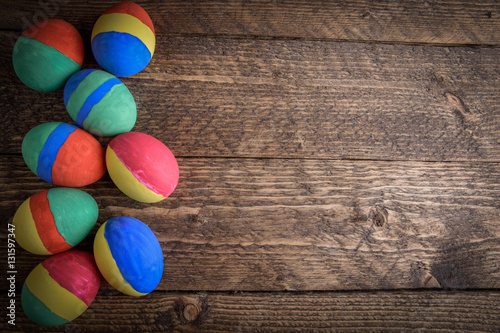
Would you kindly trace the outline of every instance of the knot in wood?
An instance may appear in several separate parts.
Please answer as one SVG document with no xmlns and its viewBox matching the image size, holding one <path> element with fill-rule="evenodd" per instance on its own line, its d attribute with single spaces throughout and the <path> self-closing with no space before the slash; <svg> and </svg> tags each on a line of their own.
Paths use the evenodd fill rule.
<svg viewBox="0 0 500 333">
<path fill-rule="evenodd" d="M 198 317 L 199 313 L 200 312 L 198 307 L 195 304 L 189 303 L 185 305 L 183 309 L 183 317 L 188 321 L 193 321 Z"/>
<path fill-rule="evenodd" d="M 383 227 L 387 222 L 388 214 L 387 210 L 383 207 L 375 207 L 370 210 L 370 212 L 368 216 L 368 220 L 376 227 Z"/>
</svg>

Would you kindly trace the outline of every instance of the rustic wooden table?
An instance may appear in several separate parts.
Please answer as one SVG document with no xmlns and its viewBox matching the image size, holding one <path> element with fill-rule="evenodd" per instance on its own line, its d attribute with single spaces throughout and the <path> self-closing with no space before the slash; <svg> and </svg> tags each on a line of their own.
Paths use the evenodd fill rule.
<svg viewBox="0 0 500 333">
<path fill-rule="evenodd" d="M 153 60 L 143 72 L 123 80 L 135 97 L 139 114 L 135 130 L 155 136 L 166 144 L 179 159 L 180 183 L 173 195 L 159 204 L 142 204 L 125 197 L 107 176 L 84 190 L 94 196 L 100 207 L 98 226 L 113 216 L 128 215 L 144 220 L 159 237 L 165 257 L 165 272 L 158 289 L 141 299 L 122 295 L 104 282 L 92 306 L 74 322 L 55 328 L 37 327 L 24 316 L 19 296 L 26 275 L 45 257 L 32 255 L 17 246 L 15 256 L 15 326 L 6 324 L 9 317 L 2 315 L 3 331 L 45 332 L 250 331 L 451 331 L 500 332 L 500 3 L 496 0 L 472 1 L 445 1 L 361 0 L 334 2 L 304 1 L 233 1 L 138 1 L 151 16 L 157 33 L 157 48 Z M 13 43 L 27 25 L 49 17 L 67 20 L 81 32 L 86 44 L 85 68 L 97 67 L 90 50 L 90 32 L 97 17 L 115 1 L 3 0 L 0 39 L 0 148 L 2 276 L 7 275 L 7 224 L 26 197 L 51 186 L 34 176 L 22 161 L 21 141 L 31 127 L 50 121 L 72 122 L 64 107 L 62 92 L 38 94 L 18 81 L 11 64 Z M 1 308 L 5 310 L 10 301 L 8 280 L 2 278 Z M 91 251 L 94 232 L 77 248 Z M 105 148 L 110 138 L 98 138 Z"/>
</svg>

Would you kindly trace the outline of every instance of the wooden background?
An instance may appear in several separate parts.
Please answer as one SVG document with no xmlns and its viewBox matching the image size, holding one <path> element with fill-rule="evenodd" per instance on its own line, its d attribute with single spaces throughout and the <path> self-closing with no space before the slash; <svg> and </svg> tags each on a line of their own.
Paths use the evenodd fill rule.
<svg viewBox="0 0 500 333">
<path fill-rule="evenodd" d="M 109 176 L 83 189 L 94 196 L 100 207 L 98 226 L 113 216 L 128 215 L 141 219 L 153 229 L 162 244 L 166 269 L 159 287 L 149 295 L 138 299 L 121 294 L 104 282 L 94 303 L 80 318 L 59 328 L 40 328 L 29 322 L 20 308 L 20 291 L 26 275 L 43 259 L 16 247 L 17 326 L 9 326 L 5 315 L 1 321 L 5 331 L 114 332 L 177 331 L 263 332 L 322 331 L 448 331 L 500 332 L 500 3 L 496 1 L 447 1 L 360 0 L 332 2 L 308 1 L 234 1 L 138 1 L 151 16 L 157 32 L 157 48 L 151 64 L 136 76 L 122 79 L 135 97 L 139 115 L 134 129 L 157 137 L 176 154 L 180 168 L 180 184 L 172 196 L 158 204 L 140 204 L 126 197 L 111 183 Z M 63 18 L 78 28 L 86 43 L 85 69 L 97 67 L 90 50 L 90 32 L 97 17 L 115 1 L 47 1 L 3 0 L 0 27 L 0 198 L 1 220 L 9 224 L 18 206 L 29 196 L 51 186 L 30 173 L 21 156 L 21 140 L 28 130 L 44 121 L 72 122 L 64 107 L 62 93 L 39 93 L 28 89 L 17 78 L 10 63 L 14 41 L 29 24 L 47 18 Z M 7 272 L 7 229 L 1 229 L 1 272 Z M 7 280 L 2 277 L 0 301 L 2 310 L 8 305 Z M 78 248 L 90 251 L 96 228 Z M 110 138 L 98 138 L 105 148 Z"/>
</svg>

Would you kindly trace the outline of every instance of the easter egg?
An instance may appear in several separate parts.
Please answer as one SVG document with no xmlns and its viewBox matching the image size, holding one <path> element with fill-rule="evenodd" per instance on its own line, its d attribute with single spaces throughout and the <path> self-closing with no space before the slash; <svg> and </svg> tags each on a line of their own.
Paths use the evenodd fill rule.
<svg viewBox="0 0 500 333">
<path fill-rule="evenodd" d="M 54 326 L 64 324 L 73 320 L 83 313 L 90 305 L 95 298 L 100 286 L 101 276 L 92 254 L 80 251 L 72 250 L 55 255 L 48 258 L 36 266 L 27 277 L 21 291 L 21 299 L 22 307 L 27 317 L 34 322 L 41 325 Z"/>
<path fill-rule="evenodd" d="M 97 265 L 100 271 L 109 284 L 121 292 L 133 296 L 141 296 L 149 293 L 155 289 L 160 282 L 163 272 L 163 256 L 161 247 L 155 235 L 149 227 L 141 221 L 132 217 L 122 216 L 109 219 L 99 228 L 94 241 L 94 253 Z"/>
<path fill-rule="evenodd" d="M 140 6 L 131 2 L 122 2 L 112 6 L 99 17 L 93 28 L 91 36 L 91 45 L 94 56 L 99 65 L 105 70 L 117 76 L 131 76 L 143 70 L 149 63 L 154 53 L 155 47 L 155 32 L 152 21 L 146 11 Z"/>
<path fill-rule="evenodd" d="M 101 70 L 91 69 L 86 69 L 73 74 L 66 83 L 64 90 L 64 103 L 72 119 L 81 127 L 93 134 L 103 136 L 114 136 L 118 134 L 130 131 L 135 124 L 137 116 L 136 104 L 132 95 L 127 87 L 116 77 L 111 74 Z"/>
<path fill-rule="evenodd" d="M 80 34 L 73 25 L 65 21 L 57 19 L 50 19 L 36 23 L 23 32 L 16 42 L 14 47 L 12 60 L 14 69 L 17 75 L 22 82 L 29 87 L 35 90 L 45 92 L 50 92 L 58 90 L 62 88 L 69 77 L 80 69 L 83 62 L 84 54 L 84 46 L 82 38 Z"/>
<path fill-rule="evenodd" d="M 109 175 L 115 184 L 124 194 L 137 201 L 151 203 L 161 201 L 170 195 L 176 188 L 179 178 L 179 170 L 177 162 L 171 151 L 160 141 L 153 137 L 143 133 L 135 132 L 128 132 L 116 136 L 109 144 L 106 151 L 106 162 Z"/>
<path fill-rule="evenodd" d="M 70 249 L 79 243 L 91 232 L 98 218 L 98 205 L 90 194 L 77 189 L 60 187 L 42 191 L 30 197 L 19 207 L 13 219 L 15 239 L 22 248 L 32 253 L 42 255 L 49 255 L 59 253 Z"/>
<path fill-rule="evenodd" d="M 86 186 L 96 181 L 102 177 L 106 171 L 104 150 L 98 141 L 90 134 L 74 125 L 58 122 L 50 122 L 38 125 L 29 131 L 24 138 L 22 144 L 22 153 L 24 160 L 31 171 L 47 182 L 60 186 L 73 187 Z"/>
</svg>

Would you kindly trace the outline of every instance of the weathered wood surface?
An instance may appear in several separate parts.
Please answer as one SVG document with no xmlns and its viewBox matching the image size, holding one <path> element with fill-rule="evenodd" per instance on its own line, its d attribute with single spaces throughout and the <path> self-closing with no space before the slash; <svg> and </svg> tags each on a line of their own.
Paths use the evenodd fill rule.
<svg viewBox="0 0 500 333">
<path fill-rule="evenodd" d="M 457 47 L 451 48 L 426 46 L 380 45 L 310 41 L 285 41 L 197 38 L 159 38 L 156 56 L 143 73 L 124 80 L 137 100 L 139 115 L 135 130 L 154 135 L 167 144 L 177 156 L 200 156 L 401 160 L 449 161 L 500 161 L 500 48 L 477 49 Z M 62 92 L 48 94 L 32 92 L 17 79 L 11 65 L 11 46 L 3 33 L 0 57 L 2 90 L 0 109 L 11 111 L 0 114 L 0 144 L 4 153 L 19 153 L 23 136 L 34 126 L 47 121 L 72 121 L 64 108 Z"/>
<path fill-rule="evenodd" d="M 154 205 L 137 203 L 121 194 L 108 177 L 87 188 L 101 207 L 99 224 L 114 216 L 127 215 L 138 218 L 149 224 L 161 242 L 165 256 L 165 274 L 159 288 L 166 290 L 356 290 L 434 287 L 469 289 L 474 288 L 500 288 L 500 220 L 500 169 L 497 163 L 440 163 L 258 159 L 223 159 L 179 158 L 181 181 L 171 198 Z M 19 156 L 0 157 L 1 180 L 6 184 L 0 195 L 1 209 L 9 218 L 26 198 L 47 186 L 29 171 Z M 21 251 L 18 257 L 21 275 L 27 274 L 41 258 Z"/>
<path fill-rule="evenodd" d="M 279 0 L 263 1 L 232 0 L 228 1 L 138 1 L 151 16 L 157 32 L 161 34 L 178 35 L 210 35 L 232 37 L 242 36 L 249 37 L 306 38 L 399 43 L 472 44 L 493 45 L 500 45 L 500 4 L 496 0 L 426 1 L 408 1 L 384 0 L 375 2 L 368 0 L 342 1 L 313 1 L 303 0 L 283 1 Z M 0 29 L 22 30 L 31 23 L 46 18 L 57 17 L 67 20 L 79 29 L 91 29 L 98 16 L 115 2 L 111 1 L 96 1 L 91 4 L 66 0 L 45 0 L 37 1 L 3 0 L 3 6 L 9 8 L 9 15 L 3 15 Z"/>
<path fill-rule="evenodd" d="M 500 328 L 500 169 L 500 3 L 496 1 L 379 1 L 357 0 L 346 2 L 282 1 L 235 1 L 224 2 L 174 1 L 140 2 L 152 17 L 157 31 L 157 49 L 151 64 L 139 75 L 123 79 L 136 99 L 140 115 L 135 130 L 150 134 L 165 142 L 179 159 L 182 179 L 172 197 L 156 205 L 140 204 L 124 196 L 107 177 L 83 190 L 95 196 L 100 208 L 99 224 L 116 215 L 130 215 L 146 221 L 157 234 L 165 255 L 165 274 L 157 290 L 144 298 L 131 298 L 116 292 L 105 282 L 92 307 L 73 323 L 57 328 L 40 328 L 26 321 L 20 306 L 20 288 L 29 271 L 44 258 L 16 248 L 17 329 L 25 331 L 188 331 L 424 331 L 497 332 Z M 95 67 L 89 45 L 90 31 L 99 14 L 114 2 L 24 1 L 2 1 L 5 12 L 0 27 L 0 218 L 8 224 L 23 199 L 50 186 L 31 174 L 20 157 L 21 139 L 30 128 L 47 121 L 70 121 L 63 104 L 62 92 L 43 94 L 27 89 L 15 76 L 11 63 L 12 43 L 26 25 L 47 17 L 66 19 L 80 29 L 86 44 L 85 67 Z M 7 281 L 1 280 L 0 306 L 7 304 Z M 0 231 L 0 251 L 7 253 L 5 228 Z M 78 248 L 91 251 L 94 231 Z M 7 255 L 0 258 L 0 267 L 7 267 Z M 99 138 L 104 147 L 110 138 Z"/>
<path fill-rule="evenodd" d="M 301 293 L 174 293 L 154 292 L 146 297 L 134 298 L 114 292 L 101 292 L 91 307 L 80 317 L 65 326 L 46 328 L 34 325 L 21 313 L 18 319 L 18 329 L 25 332 L 144 332 L 152 331 L 163 332 L 311 332 L 405 332 L 409 331 L 428 332 L 497 332 L 500 325 L 500 295 L 499 291 L 453 292 L 401 291 L 393 292 Z M 0 302 L 4 301 L 5 297 L 1 295 Z"/>
</svg>

